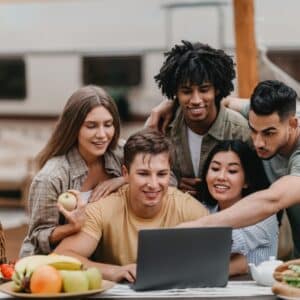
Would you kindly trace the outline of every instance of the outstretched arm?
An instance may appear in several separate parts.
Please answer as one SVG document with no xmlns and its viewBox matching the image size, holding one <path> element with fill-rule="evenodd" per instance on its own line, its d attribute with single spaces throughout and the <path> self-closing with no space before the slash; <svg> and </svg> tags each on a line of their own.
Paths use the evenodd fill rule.
<svg viewBox="0 0 300 300">
<path fill-rule="evenodd" d="M 216 226 L 230 226 L 234 228 L 238 228 L 248 226 L 256 223 L 278 212 L 279 210 L 300 202 L 300 177 L 296 176 L 289 175 L 282 177 L 275 182 L 267 189 L 249 195 L 230 207 L 215 214 L 210 215 L 194 221 L 180 224 L 179 227 Z"/>
<path fill-rule="evenodd" d="M 82 231 L 63 240 L 54 251 L 54 252 L 58 254 L 67 255 L 75 257 L 81 261 L 85 267 L 95 267 L 99 268 L 102 274 L 103 278 L 109 280 L 118 282 L 119 281 L 126 280 L 129 282 L 134 282 L 136 275 L 136 266 L 137 265 L 133 264 L 122 266 L 94 262 L 87 258 L 92 255 L 96 248 L 98 244 L 97 239 Z"/>
</svg>

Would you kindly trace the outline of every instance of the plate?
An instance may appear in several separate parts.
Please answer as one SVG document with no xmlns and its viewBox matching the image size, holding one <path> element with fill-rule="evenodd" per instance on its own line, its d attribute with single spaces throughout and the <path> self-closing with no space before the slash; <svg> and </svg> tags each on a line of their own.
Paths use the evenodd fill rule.
<svg viewBox="0 0 300 300">
<path fill-rule="evenodd" d="M 42 294 L 38 294 L 24 293 L 14 292 L 12 289 L 13 282 L 11 281 L 0 285 L 0 291 L 9 295 L 20 298 L 21 299 L 49 299 L 70 298 L 75 298 L 88 296 L 103 292 L 111 288 L 115 283 L 110 281 L 104 280 L 102 280 L 102 288 L 100 289 L 89 290 L 85 292 L 69 293 L 62 293 Z"/>
<path fill-rule="evenodd" d="M 279 295 L 276 295 L 278 298 L 286 300 L 299 300 L 300 298 L 298 297 L 289 297 L 278 294 Z"/>
</svg>

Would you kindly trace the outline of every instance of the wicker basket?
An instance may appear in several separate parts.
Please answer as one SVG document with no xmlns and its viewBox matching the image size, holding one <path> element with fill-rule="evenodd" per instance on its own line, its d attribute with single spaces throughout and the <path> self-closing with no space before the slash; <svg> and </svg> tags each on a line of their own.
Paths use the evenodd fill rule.
<svg viewBox="0 0 300 300">
<path fill-rule="evenodd" d="M 3 228 L 1 222 L 0 223 L 0 263 L 6 263 L 7 259 L 6 258 L 6 244 L 4 234 Z"/>
</svg>

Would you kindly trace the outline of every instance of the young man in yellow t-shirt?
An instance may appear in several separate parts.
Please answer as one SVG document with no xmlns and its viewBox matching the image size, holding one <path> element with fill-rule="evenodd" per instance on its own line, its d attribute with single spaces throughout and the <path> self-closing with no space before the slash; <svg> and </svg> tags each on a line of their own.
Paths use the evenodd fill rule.
<svg viewBox="0 0 300 300">
<path fill-rule="evenodd" d="M 138 230 L 149 228 L 162 228 L 173 227 L 182 222 L 194 220 L 208 214 L 207 209 L 190 195 L 182 192 L 175 188 L 169 187 L 171 158 L 171 144 L 162 134 L 148 129 L 137 133 L 131 136 L 126 143 L 124 149 L 124 157 L 123 174 L 129 184 L 121 187 L 118 191 L 99 201 L 89 204 L 86 209 L 86 223 L 80 232 L 63 240 L 54 252 L 62 254 L 75 256 L 81 260 L 86 267 L 95 266 L 100 268 L 105 279 L 116 281 L 126 280 L 134 283 L 136 272 Z M 94 253 L 94 261 L 88 259 Z"/>
</svg>

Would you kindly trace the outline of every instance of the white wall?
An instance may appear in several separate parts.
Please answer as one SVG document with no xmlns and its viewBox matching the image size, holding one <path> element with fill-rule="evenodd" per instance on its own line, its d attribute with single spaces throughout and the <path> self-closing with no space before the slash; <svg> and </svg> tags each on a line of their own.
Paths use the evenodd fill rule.
<svg viewBox="0 0 300 300">
<path fill-rule="evenodd" d="M 197 40 L 208 43 L 215 47 L 220 47 L 219 33 L 221 29 L 224 39 L 224 47 L 230 49 L 234 47 L 232 0 L 222 0 L 228 3 L 223 9 L 225 22 L 221 24 L 216 7 L 191 7 L 169 10 L 170 19 L 166 19 L 166 10 L 162 8 L 163 5 L 185 1 L 173 0 L 75 0 L 49 1 L 39 0 L 26 3 L 0 3 L 0 55 L 13 54 L 25 55 L 28 80 L 27 84 L 28 96 L 24 102 L 18 101 L 0 101 L 0 109 L 1 113 L 22 114 L 58 114 L 70 94 L 81 85 L 80 55 L 89 53 L 106 54 L 138 54 L 143 55 L 143 83 L 130 91 L 130 101 L 132 113 L 140 114 L 149 112 L 152 107 L 161 100 L 161 96 L 152 77 L 159 71 L 163 59 L 162 52 L 182 39 Z M 256 14 L 255 19 L 258 44 L 275 48 L 300 48 L 300 20 L 298 16 L 300 9 L 300 0 L 255 0 L 255 6 Z"/>
<path fill-rule="evenodd" d="M 80 80 L 80 60 L 78 55 L 48 54 L 29 54 L 25 56 L 26 64 L 27 94 L 25 101 L 5 101 L 1 100 L 0 105 L 0 109 L 2 114 L 8 113 L 9 114 L 40 115 L 57 115 L 62 109 L 68 97 L 81 85 Z"/>
</svg>

